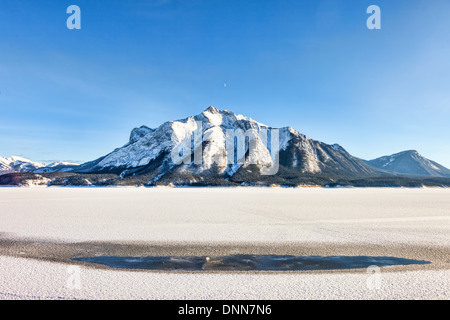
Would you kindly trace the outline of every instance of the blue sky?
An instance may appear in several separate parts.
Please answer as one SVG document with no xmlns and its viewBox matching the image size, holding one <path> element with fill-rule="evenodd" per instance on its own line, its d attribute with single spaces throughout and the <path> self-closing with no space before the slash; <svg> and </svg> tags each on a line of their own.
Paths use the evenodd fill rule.
<svg viewBox="0 0 450 320">
<path fill-rule="evenodd" d="M 66 160 L 82 162 L 95 159 L 126 143 L 132 128 L 142 125 L 156 127 L 164 122 L 200 113 L 209 105 L 243 114 L 274 127 L 291 126 L 312 138 L 329 143 L 339 143 L 353 155 L 367 159 L 414 148 L 425 156 L 450 168 L 450 18 L 450 2 L 444 0 L 422 1 L 344 0 L 309 1 L 291 0 L 107 0 L 46 0 L 34 1 L 1 0 L 0 8 L 0 156 L 19 155 L 38 161 Z M 368 30 L 366 7 L 375 3 L 381 8 L 382 30 Z M 66 8 L 72 3 L 81 7 L 81 30 L 68 30 Z"/>
</svg>

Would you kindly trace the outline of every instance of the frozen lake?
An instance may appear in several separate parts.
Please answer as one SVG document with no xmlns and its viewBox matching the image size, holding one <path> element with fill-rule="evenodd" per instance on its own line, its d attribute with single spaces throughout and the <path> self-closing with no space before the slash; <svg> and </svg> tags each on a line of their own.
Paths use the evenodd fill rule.
<svg viewBox="0 0 450 320">
<path fill-rule="evenodd" d="M 402 243 L 448 244 L 450 227 L 450 189 L 334 189 L 312 188 L 305 189 L 263 188 L 125 188 L 0 188 L 1 225 L 0 232 L 13 234 L 17 236 L 55 238 L 63 240 L 120 240 L 219 242 L 313 242 Z"/>
<path fill-rule="evenodd" d="M 411 189 L 401 188 L 335 189 L 313 188 L 292 189 L 282 188 L 8 188 L 0 188 L 0 236 L 3 244 L 0 250 L 0 298 L 108 298 L 178 299 L 203 298 L 228 299 L 238 298 L 275 299 L 329 298 L 385 298 L 389 299 L 414 298 L 450 298 L 449 254 L 450 244 L 450 189 Z M 137 271 L 121 271 L 105 268 L 94 268 L 87 264 L 75 265 L 81 269 L 81 290 L 67 289 L 63 281 L 69 277 L 67 260 L 73 254 L 84 256 L 140 256 L 207 256 L 210 251 L 217 256 L 235 254 L 272 254 L 320 256 L 387 256 L 402 259 L 416 259 L 432 262 L 425 265 L 397 267 L 382 267 L 381 272 L 386 289 L 368 290 L 365 284 L 369 275 L 366 271 L 342 273 L 234 274 L 216 272 L 208 274 Z M 137 283 L 143 281 L 155 290 Z M 408 288 L 401 282 L 412 283 Z"/>
</svg>

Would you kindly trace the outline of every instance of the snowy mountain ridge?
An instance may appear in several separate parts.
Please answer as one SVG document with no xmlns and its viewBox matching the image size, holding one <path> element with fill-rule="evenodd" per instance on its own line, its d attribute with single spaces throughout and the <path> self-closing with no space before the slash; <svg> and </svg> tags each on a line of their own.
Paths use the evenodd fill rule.
<svg viewBox="0 0 450 320">
<path fill-rule="evenodd" d="M 12 156 L 8 157 L 0 157 L 0 174 L 3 174 L 15 172 L 30 172 L 45 166 L 45 164 L 37 162 L 34 162 L 28 159 L 18 156 Z"/>
</svg>

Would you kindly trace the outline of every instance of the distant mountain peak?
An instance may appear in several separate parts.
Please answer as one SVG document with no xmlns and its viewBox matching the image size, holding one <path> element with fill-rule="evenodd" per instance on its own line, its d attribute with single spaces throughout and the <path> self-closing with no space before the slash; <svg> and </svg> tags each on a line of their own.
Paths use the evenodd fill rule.
<svg viewBox="0 0 450 320">
<path fill-rule="evenodd" d="M 406 151 L 402 151 L 392 155 L 390 156 L 393 156 L 405 154 L 413 154 L 420 155 L 418 151 L 416 150 L 404 150 Z"/>
<path fill-rule="evenodd" d="M 422 156 L 417 150 L 408 150 L 400 152 L 394 154 L 380 157 L 372 160 L 366 161 L 366 163 L 376 168 L 398 174 L 420 176 L 443 177 L 450 177 L 450 170 L 439 164 Z"/>
<path fill-rule="evenodd" d="M 47 165 L 46 166 L 46 167 L 51 168 L 59 166 L 77 166 L 80 164 L 71 162 L 63 161 L 56 161 L 51 163 Z"/>
<path fill-rule="evenodd" d="M 7 157 L 0 157 L 0 174 L 15 172 L 29 172 L 45 166 L 45 164 L 37 162 L 34 162 L 28 159 L 18 156 L 13 156 Z"/>
</svg>

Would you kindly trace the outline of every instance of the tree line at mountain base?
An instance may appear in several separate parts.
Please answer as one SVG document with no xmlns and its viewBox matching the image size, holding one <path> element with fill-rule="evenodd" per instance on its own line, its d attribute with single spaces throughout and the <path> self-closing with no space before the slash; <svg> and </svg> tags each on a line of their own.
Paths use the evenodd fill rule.
<svg viewBox="0 0 450 320">
<path fill-rule="evenodd" d="M 230 177 L 213 175 L 195 175 L 187 173 L 172 172 L 159 179 L 153 174 L 144 174 L 125 177 L 121 178 L 118 174 L 88 173 L 55 172 L 51 173 L 12 173 L 0 175 L 0 185 L 5 186 L 95 186 L 99 187 L 106 186 L 145 186 L 149 187 L 160 186 L 183 186 L 202 187 L 213 186 L 217 187 L 252 186 L 270 187 L 271 186 L 294 187 L 409 187 L 450 187 L 450 178 L 410 177 L 393 176 L 389 177 L 363 177 L 358 178 L 332 177 L 308 174 L 298 174 L 294 175 L 284 174 L 269 176 L 260 176 L 250 169 L 239 172 Z"/>
</svg>

